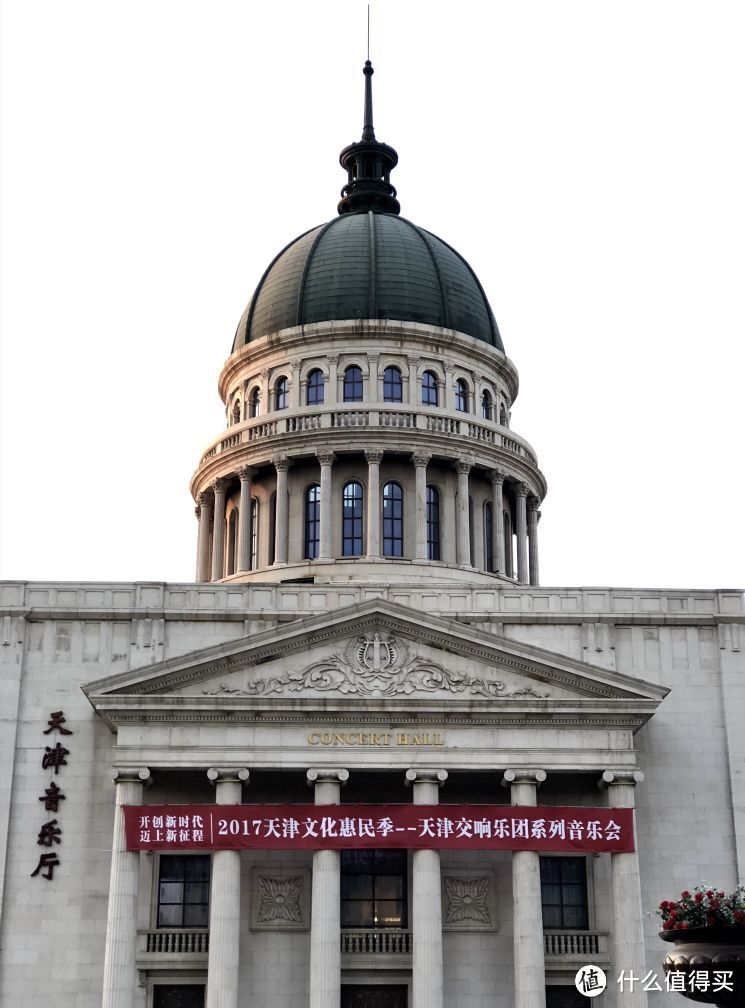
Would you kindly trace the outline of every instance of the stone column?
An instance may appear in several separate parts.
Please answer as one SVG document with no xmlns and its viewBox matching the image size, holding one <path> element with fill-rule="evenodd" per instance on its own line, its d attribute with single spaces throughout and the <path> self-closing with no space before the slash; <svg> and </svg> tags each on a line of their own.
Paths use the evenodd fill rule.
<svg viewBox="0 0 745 1008">
<path fill-rule="evenodd" d="M 338 355 L 329 355 L 327 359 L 329 369 L 328 378 L 325 390 L 324 401 L 324 405 L 333 405 L 337 404 L 339 400 L 338 389 Z"/>
<path fill-rule="evenodd" d="M 288 527 L 289 507 L 287 487 L 287 474 L 290 462 L 286 456 L 274 456 L 272 462 L 276 471 L 275 540 L 274 565 L 286 564 L 288 555 L 288 540 L 289 532 Z"/>
<path fill-rule="evenodd" d="M 496 572 L 504 575 L 506 571 L 505 560 L 504 527 L 503 486 L 505 475 L 497 470 L 493 470 L 492 477 L 493 543 L 493 554 Z"/>
<path fill-rule="evenodd" d="M 212 518 L 213 504 L 213 499 L 208 493 L 202 493 L 199 498 L 200 516 L 198 543 L 198 554 L 197 581 L 209 582 L 210 578 L 209 552 L 210 540 L 210 526 Z"/>
<path fill-rule="evenodd" d="M 540 519 L 540 512 L 538 509 L 540 502 L 537 497 L 530 497 L 527 518 L 529 558 L 529 579 L 530 585 L 535 586 L 539 585 L 538 539 L 538 523 Z"/>
<path fill-rule="evenodd" d="M 516 487 L 516 526 L 517 548 L 517 579 L 519 583 L 528 584 L 527 547 L 527 530 L 526 499 L 530 488 L 524 483 L 519 483 Z"/>
<path fill-rule="evenodd" d="M 317 850 L 313 855 L 312 896 L 310 948 L 310 1008 L 339 1008 L 341 979 L 340 924 L 340 852 L 336 850 Z M 339 805 L 341 785 L 349 779 L 349 772 L 345 769 L 310 769 L 307 773 L 308 783 L 315 786 L 315 805 Z"/>
<path fill-rule="evenodd" d="M 227 480 L 221 478 L 214 481 L 213 485 L 214 493 L 213 534 L 212 569 L 212 582 L 222 579 L 224 571 L 225 519 L 225 500 L 227 484 Z"/>
<path fill-rule="evenodd" d="M 252 466 L 243 466 L 238 473 L 240 480 L 240 494 L 238 544 L 238 571 L 248 571 L 251 567 L 251 485 L 253 470 Z"/>
<path fill-rule="evenodd" d="M 381 515 L 380 477 L 379 469 L 384 453 L 380 450 L 369 450 L 364 452 L 368 465 L 367 510 L 367 559 L 379 559 L 381 554 L 380 549 Z"/>
<path fill-rule="evenodd" d="M 416 547 L 415 556 L 419 561 L 428 559 L 427 529 L 426 478 L 427 466 L 431 458 L 430 454 L 417 452 L 412 455 L 412 460 L 415 467 L 415 503 L 416 525 Z"/>
<path fill-rule="evenodd" d="M 210 893 L 209 946 L 206 1008 L 237 1008 L 239 981 L 241 859 L 238 850 L 219 850 L 212 853 Z M 216 787 L 215 804 L 224 805 L 241 804 L 243 783 L 249 779 L 249 771 L 244 768 L 210 768 L 207 772 L 208 779 Z"/>
<path fill-rule="evenodd" d="M 148 768 L 128 768 L 112 770 L 112 778 L 116 786 L 116 801 L 113 836 L 103 981 L 102 1008 L 133 1008 L 137 980 L 135 966 L 137 935 L 137 898 L 140 852 L 127 851 L 123 805 L 142 805 L 143 785 L 151 780 Z"/>
<path fill-rule="evenodd" d="M 456 466 L 458 477 L 456 519 L 457 551 L 456 563 L 460 566 L 471 566 L 470 547 L 469 500 L 469 481 L 468 476 L 472 466 L 470 461 L 463 459 L 457 459 Z"/>
<path fill-rule="evenodd" d="M 443 968 L 440 857 L 438 850 L 425 849 L 414 851 L 412 862 L 413 923 L 412 972 L 413 993 L 412 1008 L 443 1008 Z M 413 803 L 419 805 L 435 805 L 439 803 L 439 788 L 448 778 L 447 770 L 417 769 L 406 770 L 405 783 L 413 787 Z"/>
<path fill-rule="evenodd" d="M 545 973 L 539 853 L 533 851 L 512 851 L 514 959 L 515 1008 L 545 1008 Z M 510 787 L 512 806 L 535 806 L 537 802 L 537 786 L 546 779 L 546 772 L 541 769 L 535 770 L 509 769 L 504 772 L 502 784 Z"/>
<path fill-rule="evenodd" d="M 332 560 L 331 543 L 332 507 L 331 468 L 335 459 L 334 451 L 317 451 L 316 455 L 320 464 L 321 471 L 320 478 L 320 518 L 319 549 L 318 560 Z"/>
<path fill-rule="evenodd" d="M 625 853 L 611 853 L 611 860 L 614 916 L 613 931 L 615 963 L 611 972 L 615 978 L 622 971 L 632 970 L 642 977 L 646 971 L 646 961 L 638 855 L 636 851 Z M 598 782 L 599 787 L 608 789 L 608 806 L 612 808 L 635 808 L 635 785 L 644 781 L 644 776 L 640 771 L 605 771 Z M 648 999 L 640 984 L 635 984 L 631 992 L 626 985 L 618 1003 L 625 1008 L 647 1008 Z"/>
</svg>

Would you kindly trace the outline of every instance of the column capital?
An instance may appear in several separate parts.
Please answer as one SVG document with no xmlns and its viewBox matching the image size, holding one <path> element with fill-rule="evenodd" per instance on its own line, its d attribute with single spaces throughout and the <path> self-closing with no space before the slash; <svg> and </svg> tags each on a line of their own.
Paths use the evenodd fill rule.
<svg viewBox="0 0 745 1008">
<path fill-rule="evenodd" d="M 373 363 L 377 364 L 380 358 L 380 353 L 367 353 L 366 356 L 369 363 Z"/>
<path fill-rule="evenodd" d="M 238 475 L 241 482 L 247 481 L 251 481 L 252 478 L 255 471 L 253 466 L 247 465 L 243 465 L 238 471 Z"/>
<path fill-rule="evenodd" d="M 492 484 L 503 484 L 507 478 L 507 474 L 497 469 L 491 470 L 491 480 Z"/>
<path fill-rule="evenodd" d="M 530 488 L 527 483 L 518 482 L 515 487 L 516 497 L 525 497 L 527 498 L 530 493 Z"/>
<path fill-rule="evenodd" d="M 383 450 L 373 449 L 369 449 L 364 451 L 365 458 L 369 464 L 379 465 L 383 458 L 384 454 Z"/>
<path fill-rule="evenodd" d="M 442 786 L 448 778 L 448 772 L 444 769 L 439 769 L 413 768 L 407 770 L 405 774 L 405 782 L 406 786 L 410 786 L 416 783 L 430 783 Z"/>
<path fill-rule="evenodd" d="M 421 362 L 421 356 L 417 354 L 408 354 L 408 360 L 409 364 L 416 366 Z"/>
<path fill-rule="evenodd" d="M 344 768 L 309 768 L 306 774 L 307 783 L 312 786 L 318 783 L 336 783 L 345 784 L 349 778 L 349 771 Z"/>
<path fill-rule="evenodd" d="M 301 365 L 299 361 L 295 361 L 290 363 L 290 368 L 294 376 L 296 376 L 300 369 Z"/>
<path fill-rule="evenodd" d="M 527 505 L 528 507 L 528 517 L 530 518 L 531 514 L 537 514 L 541 501 L 536 495 L 532 495 L 528 497 Z"/>
<path fill-rule="evenodd" d="M 278 472 L 287 471 L 290 465 L 290 460 L 287 455 L 276 455 L 272 456 L 271 461 L 277 471 Z"/>
<path fill-rule="evenodd" d="M 456 469 L 459 475 L 465 475 L 469 474 L 473 466 L 473 464 L 471 460 L 463 458 L 457 458 L 454 463 Z"/>
<path fill-rule="evenodd" d="M 339 354 L 326 354 L 326 360 L 330 366 L 337 366 L 339 361 Z"/>
<path fill-rule="evenodd" d="M 198 504 L 194 509 L 194 513 L 196 518 L 199 519 L 201 516 L 201 508 Z"/>
<path fill-rule="evenodd" d="M 250 776 L 249 770 L 245 768 L 221 768 L 212 767 L 207 770 L 207 777 L 211 784 L 215 785 L 219 783 L 231 782 L 244 783 L 248 781 Z"/>
<path fill-rule="evenodd" d="M 330 466 L 334 463 L 336 456 L 333 451 L 325 449 L 318 449 L 315 454 L 321 466 L 327 465 Z"/>
<path fill-rule="evenodd" d="M 635 770 L 633 771 L 628 770 L 614 771 L 606 770 L 602 774 L 596 785 L 602 789 L 606 788 L 612 785 L 626 785 L 635 786 L 644 781 L 644 774 L 640 771 Z"/>
<path fill-rule="evenodd" d="M 502 782 L 502 786 L 510 786 L 514 784 L 529 784 L 537 786 L 544 782 L 547 777 L 546 771 L 542 769 L 508 769 L 504 771 Z"/>
<path fill-rule="evenodd" d="M 225 477 L 219 477 L 214 480 L 211 485 L 215 494 L 216 495 L 225 491 L 229 484 L 229 480 Z"/>
<path fill-rule="evenodd" d="M 137 768 L 112 768 L 110 775 L 112 780 L 115 785 L 126 783 L 139 783 L 147 785 L 152 784 L 153 780 L 151 776 L 149 768 L 145 767 Z"/>
<path fill-rule="evenodd" d="M 416 468 L 423 467 L 421 468 L 426 468 L 432 457 L 431 453 L 421 452 L 414 452 L 411 456 L 411 460 Z"/>
<path fill-rule="evenodd" d="M 198 497 L 197 500 L 200 507 L 206 507 L 211 505 L 213 498 L 206 492 L 201 492 Z"/>
</svg>

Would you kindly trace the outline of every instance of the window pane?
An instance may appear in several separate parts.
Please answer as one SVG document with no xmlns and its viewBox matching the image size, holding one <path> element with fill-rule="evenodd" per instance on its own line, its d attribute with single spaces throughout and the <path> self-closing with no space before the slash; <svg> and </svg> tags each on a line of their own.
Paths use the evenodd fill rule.
<svg viewBox="0 0 745 1008">
<path fill-rule="evenodd" d="M 375 893 L 377 899 L 390 899 L 399 900 L 404 896 L 403 887 L 403 878 L 397 875 L 395 876 L 383 876 L 376 878 Z"/>
<path fill-rule="evenodd" d="M 182 905 L 179 903 L 170 905 L 159 905 L 158 914 L 157 927 L 182 927 Z"/>
<path fill-rule="evenodd" d="M 559 928 L 563 927 L 560 907 L 551 907 L 544 905 L 543 910 L 543 926 L 548 929 Z"/>
<path fill-rule="evenodd" d="M 183 921 L 184 927 L 206 927 L 208 924 L 208 904 L 195 903 L 184 907 Z"/>
<path fill-rule="evenodd" d="M 308 374 L 307 383 L 307 405 L 322 404 L 324 401 L 324 379 L 323 372 L 319 369 L 315 369 Z"/>
<path fill-rule="evenodd" d="M 422 404 L 427 405 L 438 405 L 437 377 L 432 372 L 426 371 L 422 377 Z"/>
<path fill-rule="evenodd" d="M 427 532 L 428 559 L 433 560 L 440 560 L 440 529 L 439 506 L 439 493 L 435 487 L 429 486 L 426 489 L 426 510 Z"/>
<path fill-rule="evenodd" d="M 399 557 L 403 555 L 403 493 L 401 487 L 394 483 L 388 483 L 383 489 L 383 555 L 387 557 Z"/>
<path fill-rule="evenodd" d="M 403 909 L 401 901 L 376 901 L 375 906 L 375 925 L 378 927 L 401 927 L 403 919 Z"/>
<path fill-rule="evenodd" d="M 342 855 L 341 864 L 343 873 L 350 872 L 348 873 L 357 872 L 362 873 L 367 872 L 372 873 L 375 860 L 375 850 L 363 849 L 361 850 L 343 850 Z"/>
<path fill-rule="evenodd" d="M 342 898 L 351 900 L 358 899 L 356 900 L 372 899 L 373 895 L 373 875 L 346 875 L 343 880 L 342 885 Z"/>
<path fill-rule="evenodd" d="M 209 883 L 210 873 L 210 858 L 202 856 L 183 858 L 185 865 L 185 879 L 188 881 L 203 881 Z"/>
<path fill-rule="evenodd" d="M 343 927 L 372 927 L 374 923 L 373 918 L 373 904 L 371 899 L 367 901 L 342 901 L 341 908 L 341 923 Z"/>
<path fill-rule="evenodd" d="M 159 895 L 159 902 L 167 904 L 179 903 L 183 902 L 183 897 L 184 887 L 183 883 L 173 883 L 169 882 L 160 884 Z"/>
<path fill-rule="evenodd" d="M 160 860 L 160 881 L 181 881 L 184 879 L 186 858 L 179 856 L 163 855 Z"/>
<path fill-rule="evenodd" d="M 343 489 L 343 556 L 359 556 L 362 552 L 362 523 L 363 519 L 362 488 L 359 483 L 349 483 Z"/>
</svg>

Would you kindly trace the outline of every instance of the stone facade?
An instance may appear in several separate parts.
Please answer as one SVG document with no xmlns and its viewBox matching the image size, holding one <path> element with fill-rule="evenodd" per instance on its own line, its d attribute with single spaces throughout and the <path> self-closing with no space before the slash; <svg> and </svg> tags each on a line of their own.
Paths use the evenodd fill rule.
<svg viewBox="0 0 745 1008">
<path fill-rule="evenodd" d="M 246 766 L 251 778 L 234 786 L 247 802 L 313 800 L 305 777 L 311 768 L 348 770 L 341 801 L 415 801 L 403 778 L 437 768 L 448 772 L 439 790 L 440 802 L 509 800 L 501 779 L 511 767 L 534 767 L 547 773 L 536 800 L 548 806 L 605 803 L 597 783 L 604 770 L 623 775 L 642 769 L 645 780 L 632 789 L 636 804 L 643 929 L 648 969 L 656 968 L 662 955 L 653 906 L 701 877 L 731 887 L 743 871 L 745 834 L 741 731 L 745 694 L 742 646 L 743 602 L 739 592 L 672 592 L 467 585 L 78 584 L 7 584 L 2 586 L 2 725 L 4 846 L 1 1004 L 27 1004 L 30 998 L 91 1007 L 100 1003 L 112 926 L 109 898 L 116 789 L 139 786 L 147 803 L 220 801 L 206 773 L 211 766 Z M 242 1004 L 310 1004 L 314 963 L 311 894 L 315 855 L 263 851 L 238 855 L 234 971 Z M 436 887 L 442 915 L 442 1004 L 455 1006 L 514 1005 L 515 886 L 512 855 L 442 853 Z M 213 948 L 202 933 L 190 939 L 156 927 L 158 855 L 131 854 L 134 887 L 121 914 L 133 950 L 124 942 L 118 992 L 103 1003 L 150 1007 L 155 984 L 205 983 Z M 590 953 L 570 952 L 561 932 L 539 934 L 547 984 L 568 983 L 584 960 L 619 969 L 615 948 L 620 924 L 613 894 L 612 854 L 588 859 L 589 926 L 580 935 Z M 339 965 L 342 983 L 415 987 L 417 899 L 417 872 L 410 863 L 408 900 L 413 930 L 386 954 L 342 930 Z M 445 672 L 445 678 L 423 680 L 413 693 L 397 687 L 396 668 L 388 681 L 372 680 L 350 652 L 349 639 L 376 633 L 394 640 L 410 677 L 418 664 Z M 40 827 L 54 817 L 62 831 L 52 880 L 30 876 L 46 847 L 36 843 Z M 112 784 L 111 767 L 148 767 L 152 783 Z M 57 774 L 41 766 L 50 738 L 70 752 Z M 66 797 L 51 814 L 38 799 L 54 781 Z M 51 713 L 62 710 L 71 736 L 44 735 Z M 305 676 L 313 666 L 333 667 L 332 685 Z M 291 912 L 271 910 L 272 890 L 290 896 Z M 458 893 L 477 897 L 457 915 Z M 525 968 L 539 987 L 544 981 L 529 960 Z M 359 692 L 342 692 L 338 685 L 358 681 Z M 434 975 L 429 961 L 419 975 Z"/>
</svg>

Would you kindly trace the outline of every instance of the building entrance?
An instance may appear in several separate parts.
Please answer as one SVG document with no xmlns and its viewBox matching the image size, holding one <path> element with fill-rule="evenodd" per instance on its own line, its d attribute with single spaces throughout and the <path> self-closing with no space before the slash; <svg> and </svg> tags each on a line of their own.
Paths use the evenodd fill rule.
<svg viewBox="0 0 745 1008">
<path fill-rule="evenodd" d="M 341 1008 L 407 1008 L 408 1003 L 406 985 L 357 985 L 350 984 L 341 986 Z"/>
</svg>

